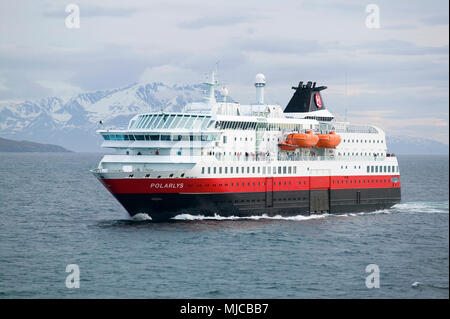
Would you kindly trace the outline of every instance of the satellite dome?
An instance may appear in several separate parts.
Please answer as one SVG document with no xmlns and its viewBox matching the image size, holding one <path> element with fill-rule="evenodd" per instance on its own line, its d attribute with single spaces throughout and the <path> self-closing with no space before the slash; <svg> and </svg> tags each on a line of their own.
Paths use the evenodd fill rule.
<svg viewBox="0 0 450 319">
<path fill-rule="evenodd" d="M 255 78 L 255 83 L 258 84 L 265 84 L 265 76 L 262 74 L 260 73 L 256 75 Z"/>
</svg>

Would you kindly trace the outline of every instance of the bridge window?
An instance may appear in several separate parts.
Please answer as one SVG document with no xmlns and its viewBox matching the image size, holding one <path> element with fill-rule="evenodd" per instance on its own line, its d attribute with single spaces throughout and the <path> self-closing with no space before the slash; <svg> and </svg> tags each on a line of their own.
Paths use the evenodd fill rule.
<svg viewBox="0 0 450 319">
<path fill-rule="evenodd" d="M 194 128 L 193 125 L 195 119 L 196 121 L 196 116 L 191 116 L 187 121 L 185 125 L 185 128 Z"/>
<path fill-rule="evenodd" d="M 176 115 L 173 120 L 172 122 L 171 120 L 170 126 L 168 126 L 169 129 L 176 128 L 178 124 L 181 120 L 183 116 L 181 115 Z"/>
<path fill-rule="evenodd" d="M 145 127 L 146 128 L 151 128 L 153 124 L 154 124 L 157 119 L 159 120 L 159 117 L 157 115 L 153 115 L 148 122 Z"/>
</svg>

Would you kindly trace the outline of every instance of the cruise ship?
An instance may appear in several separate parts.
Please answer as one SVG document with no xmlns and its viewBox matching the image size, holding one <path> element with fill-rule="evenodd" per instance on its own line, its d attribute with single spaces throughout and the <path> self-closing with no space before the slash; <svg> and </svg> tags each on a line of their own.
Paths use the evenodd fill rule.
<svg viewBox="0 0 450 319">
<path fill-rule="evenodd" d="M 130 215 L 147 214 L 153 221 L 166 221 L 182 214 L 229 217 L 313 215 L 326 213 L 333 214 L 371 211 L 388 208 L 399 202 L 401 198 L 401 188 L 399 166 L 396 156 L 387 152 L 385 133 L 379 127 L 336 121 L 332 113 L 326 108 L 322 95 L 327 86 L 317 86 L 315 82 L 301 82 L 293 88 L 294 93 L 286 107 L 264 103 L 264 90 L 266 80 L 263 74 L 257 74 L 255 80 L 256 100 L 251 106 L 229 101 L 227 88 L 222 88 L 216 99 L 215 89 L 218 85 L 213 73 L 205 83 L 205 95 L 202 100 L 185 105 L 181 112 L 152 112 L 136 115 L 130 121 L 126 129 L 102 129 L 97 131 L 103 138 L 102 146 L 114 150 L 113 154 L 104 155 L 97 168 L 91 171 L 113 196 L 120 202 Z"/>
</svg>

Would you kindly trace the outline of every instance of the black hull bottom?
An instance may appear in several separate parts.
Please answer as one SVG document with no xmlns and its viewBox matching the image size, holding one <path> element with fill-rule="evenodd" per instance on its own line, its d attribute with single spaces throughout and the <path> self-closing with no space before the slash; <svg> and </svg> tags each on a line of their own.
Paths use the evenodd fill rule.
<svg viewBox="0 0 450 319">
<path fill-rule="evenodd" d="M 131 216 L 141 213 L 149 215 L 153 221 L 166 221 L 178 215 L 183 214 L 211 216 L 219 215 L 224 217 L 235 216 L 241 217 L 258 216 L 265 214 L 269 216 L 274 216 L 278 215 L 285 216 L 308 215 L 320 213 L 338 214 L 356 212 L 366 212 L 389 208 L 399 202 L 401 198 L 401 188 L 378 188 L 376 189 L 358 189 L 324 190 L 248 193 L 193 194 L 113 194 Z"/>
</svg>

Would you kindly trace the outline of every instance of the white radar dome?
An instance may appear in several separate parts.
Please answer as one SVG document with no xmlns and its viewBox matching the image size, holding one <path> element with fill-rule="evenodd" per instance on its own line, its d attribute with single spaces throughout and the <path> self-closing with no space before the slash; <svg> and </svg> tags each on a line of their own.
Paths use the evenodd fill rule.
<svg viewBox="0 0 450 319">
<path fill-rule="evenodd" d="M 259 73 L 259 75 L 258 73 L 255 77 L 255 83 L 260 84 L 265 84 L 266 82 L 265 83 L 265 78 L 264 74 Z"/>
</svg>

